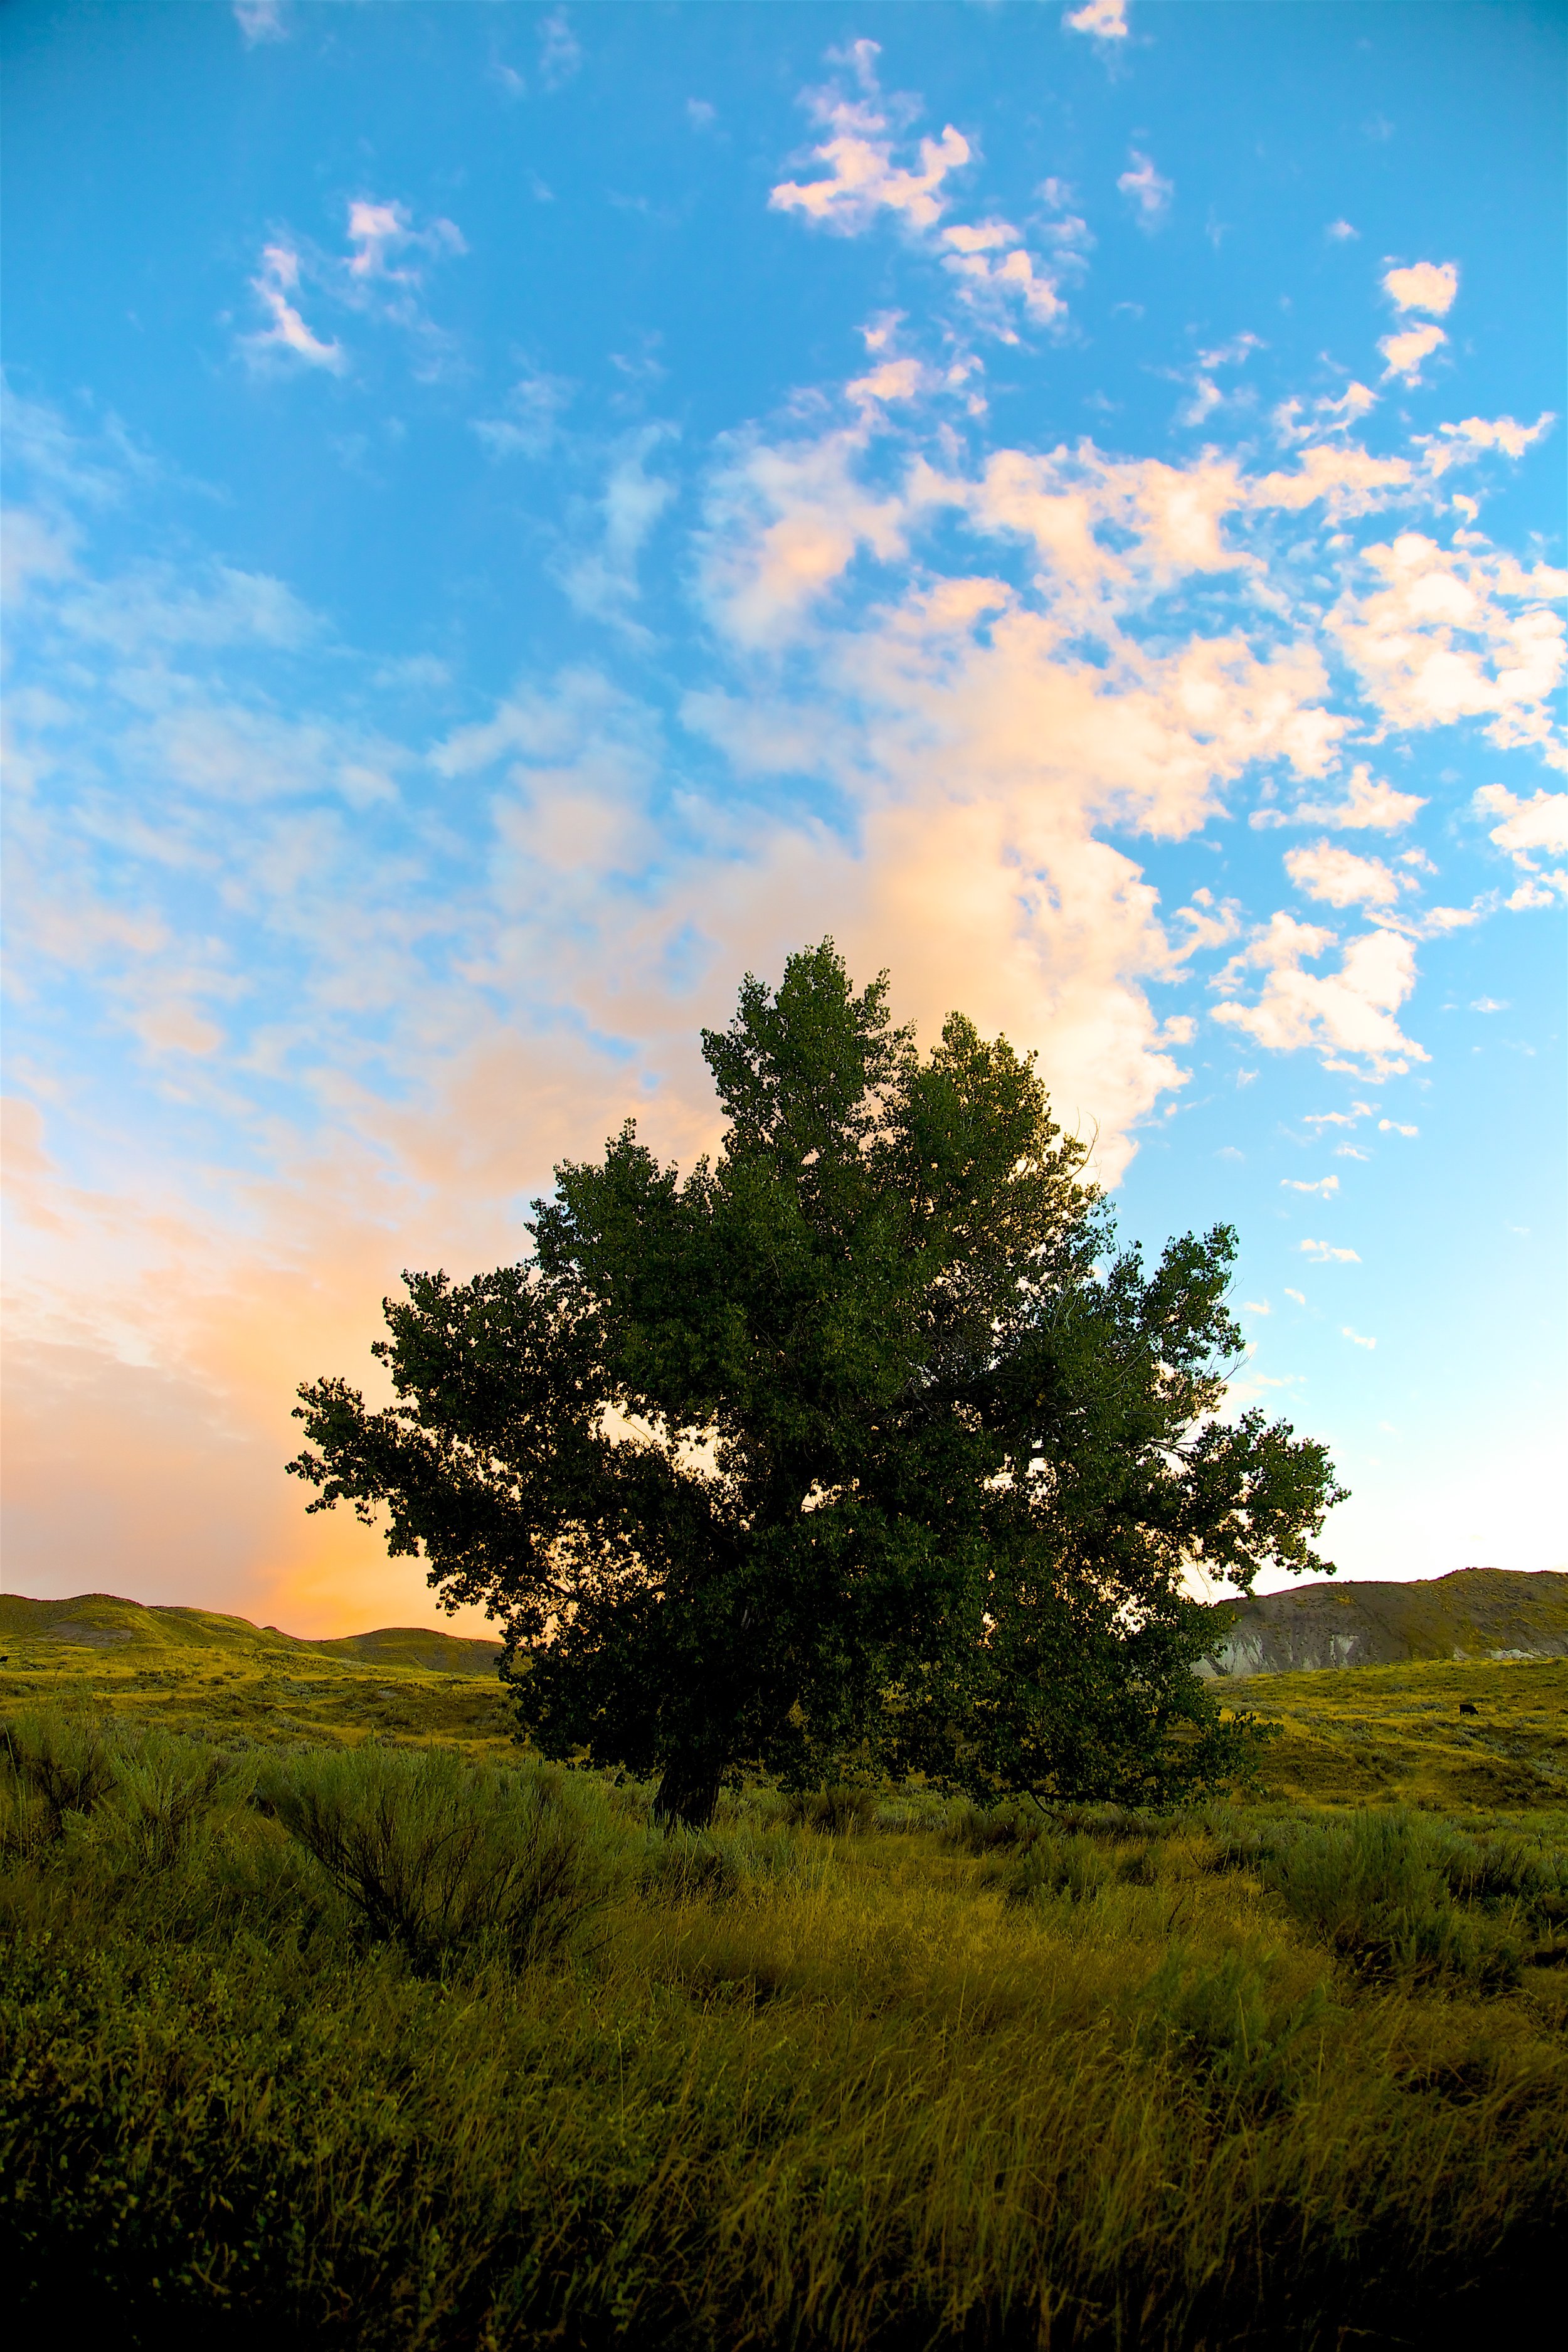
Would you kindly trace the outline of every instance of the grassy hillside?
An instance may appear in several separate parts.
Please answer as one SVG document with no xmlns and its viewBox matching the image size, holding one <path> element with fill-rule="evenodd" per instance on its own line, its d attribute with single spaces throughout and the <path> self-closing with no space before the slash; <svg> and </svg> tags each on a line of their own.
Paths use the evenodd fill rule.
<svg viewBox="0 0 1568 2352">
<path fill-rule="evenodd" d="M 436 1739 L 479 1751 L 503 1749 L 510 1738 L 510 1714 L 496 1678 L 500 1644 L 461 1640 L 418 1629 L 390 1629 L 317 1644 L 240 1619 L 190 1609 L 152 1608 L 102 1594 L 44 1602 L 0 1595 L 0 1706 L 43 1697 L 63 1704 L 100 1703 L 129 1721 L 262 1742 L 312 1740 L 354 1741 L 371 1734 L 392 1742 Z"/>
<path fill-rule="evenodd" d="M 1337 1580 L 1249 1600 L 1226 1612 L 1230 1625 L 1215 1660 L 1220 1673 L 1233 1676 L 1426 1660 L 1568 1656 L 1568 1571 L 1520 1572 L 1471 1567 L 1432 1580 L 1407 1582 Z"/>
</svg>

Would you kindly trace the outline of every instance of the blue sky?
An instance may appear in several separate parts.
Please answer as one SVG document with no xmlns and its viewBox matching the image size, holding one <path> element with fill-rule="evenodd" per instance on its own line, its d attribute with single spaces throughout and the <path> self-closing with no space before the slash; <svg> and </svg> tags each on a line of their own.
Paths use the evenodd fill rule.
<svg viewBox="0 0 1568 2352">
<path fill-rule="evenodd" d="M 351 1524 L 305 1519 L 281 1468 L 300 1377 L 366 1369 L 381 1297 L 406 1264 L 469 1272 L 521 1252 L 528 1198 L 635 1111 L 648 1139 L 685 1162 L 716 1132 L 696 1031 L 723 1016 L 742 975 L 828 931 L 929 1037 L 952 1005 L 1038 1053 L 1060 1116 L 1089 1135 L 1128 1235 L 1236 1223 L 1248 1355 L 1234 1389 L 1330 1441 L 1348 1486 L 1326 1547 L 1356 1577 L 1560 1564 L 1564 1345 L 1563 545 L 1563 13 L 1528 5 L 650 6 L 13 5 L 5 9 L 8 1382 L 6 1580 L 236 1608 L 308 1632 L 432 1615 L 419 1574 Z"/>
</svg>

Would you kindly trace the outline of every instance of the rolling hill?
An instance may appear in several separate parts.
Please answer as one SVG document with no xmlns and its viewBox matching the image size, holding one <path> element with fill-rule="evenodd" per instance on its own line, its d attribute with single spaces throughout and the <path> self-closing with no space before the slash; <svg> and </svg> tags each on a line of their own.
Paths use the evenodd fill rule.
<svg viewBox="0 0 1568 2352">
<path fill-rule="evenodd" d="M 1231 1604 L 1232 1621 L 1208 1673 L 1228 1679 L 1430 1660 L 1521 1660 L 1568 1656 L 1568 1571 L 1522 1572 L 1472 1566 L 1430 1580 L 1338 1582 L 1321 1584 Z"/>
</svg>

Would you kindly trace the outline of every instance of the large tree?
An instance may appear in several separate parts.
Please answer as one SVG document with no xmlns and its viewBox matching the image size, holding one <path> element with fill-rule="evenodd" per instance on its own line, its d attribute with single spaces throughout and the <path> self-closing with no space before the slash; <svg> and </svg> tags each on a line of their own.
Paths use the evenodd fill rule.
<svg viewBox="0 0 1568 2352">
<path fill-rule="evenodd" d="M 1240 1340 L 1224 1301 L 1237 1241 L 1227 1227 L 1170 1244 L 1152 1273 L 1115 1246 L 1104 1200 L 1081 1180 L 1086 1147 L 1060 1133 L 1032 1062 L 955 1013 L 928 1056 L 889 1021 L 886 974 L 857 994 L 831 940 L 790 958 L 777 993 L 748 976 L 732 1023 L 702 1041 L 728 1124 L 721 1156 L 679 1179 L 624 1128 L 598 1161 L 560 1165 L 554 1199 L 536 1202 L 531 1259 L 468 1281 L 412 1273 L 377 1344 L 398 1402 L 375 1411 L 341 1378 L 300 1387 L 308 1444 L 289 1468 L 318 1487 L 313 1512 L 349 1499 L 368 1522 L 385 1507 L 393 1553 L 422 1553 L 447 1604 L 482 1602 L 504 1626 L 520 1721 L 542 1751 L 658 1773 L 665 1818 L 705 1823 L 725 1776 L 750 1765 L 803 1785 L 863 1761 L 995 1795 L 1163 1797 L 1228 1769 L 1236 1744 L 1192 1669 L 1215 1629 L 1183 1592 L 1183 1570 L 1196 1563 L 1246 1588 L 1261 1567 L 1321 1568 L 1309 1547 L 1339 1491 L 1323 1448 L 1255 1413 L 1215 1419 Z"/>
</svg>

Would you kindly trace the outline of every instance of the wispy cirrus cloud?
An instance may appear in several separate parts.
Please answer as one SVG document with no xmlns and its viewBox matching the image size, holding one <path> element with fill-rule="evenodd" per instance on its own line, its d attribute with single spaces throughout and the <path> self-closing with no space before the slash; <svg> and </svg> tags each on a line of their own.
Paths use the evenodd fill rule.
<svg viewBox="0 0 1568 2352">
<path fill-rule="evenodd" d="M 342 341 L 319 334 L 307 321 L 300 307 L 307 293 L 319 304 L 353 313 L 409 333 L 420 346 L 426 373 L 440 366 L 447 341 L 425 312 L 422 297 L 428 265 L 468 250 L 457 225 L 441 216 L 417 227 L 411 208 L 400 201 L 355 198 L 346 207 L 346 255 L 331 257 L 307 242 L 279 236 L 266 245 L 250 288 L 268 320 L 261 329 L 237 334 L 237 345 L 252 366 L 293 365 L 343 375 L 352 365 Z"/>
<path fill-rule="evenodd" d="M 1170 212 L 1174 194 L 1174 184 L 1160 172 L 1149 155 L 1136 149 L 1131 151 L 1129 165 L 1116 181 L 1117 187 L 1131 206 L 1139 226 L 1151 232 L 1163 226 Z"/>
<path fill-rule="evenodd" d="M 573 386 L 565 380 L 540 370 L 529 370 L 510 388 L 500 416 L 470 419 L 471 429 L 492 459 L 514 457 L 537 458 L 546 455 L 558 440 L 562 417 L 573 400 Z"/>
<path fill-rule="evenodd" d="M 233 0 L 233 13 L 247 48 L 288 39 L 291 34 L 287 0 Z"/>
<path fill-rule="evenodd" d="M 648 469 L 655 452 L 673 436 L 670 426 L 657 424 L 642 426 L 623 438 L 612 455 L 601 494 L 590 506 L 591 525 L 560 563 L 560 578 L 569 598 L 579 611 L 630 626 L 630 610 L 638 596 L 637 561 L 645 543 L 675 494 L 671 482 Z"/>
<path fill-rule="evenodd" d="M 295 299 L 301 283 L 300 255 L 290 246 L 273 242 L 263 248 L 258 272 L 249 283 L 269 321 L 262 329 L 240 335 L 238 346 L 254 365 L 288 360 L 340 375 L 348 366 L 348 356 L 340 342 L 319 336 L 307 325 Z"/>
<path fill-rule="evenodd" d="M 563 87 L 580 71 L 584 53 L 564 8 L 559 6 L 542 16 L 538 27 L 539 65 L 541 79 L 546 89 L 553 91 Z"/>
</svg>

